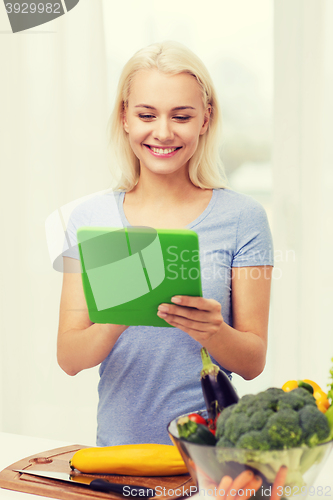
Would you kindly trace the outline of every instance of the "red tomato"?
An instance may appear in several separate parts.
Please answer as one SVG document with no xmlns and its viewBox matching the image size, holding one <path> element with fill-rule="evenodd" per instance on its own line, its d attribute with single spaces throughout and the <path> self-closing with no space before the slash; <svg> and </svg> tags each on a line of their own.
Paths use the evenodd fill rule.
<svg viewBox="0 0 333 500">
<path fill-rule="evenodd" d="M 210 418 L 207 419 L 207 425 L 211 432 L 215 435 L 216 425 L 218 417 L 220 413 L 219 413 L 214 420 L 214 421 Z"/>
<path fill-rule="evenodd" d="M 198 424 L 201 424 L 207 426 L 207 422 L 206 422 L 205 418 L 200 415 L 196 413 L 191 413 L 193 414 L 188 415 L 189 420 L 190 420 Z"/>
</svg>

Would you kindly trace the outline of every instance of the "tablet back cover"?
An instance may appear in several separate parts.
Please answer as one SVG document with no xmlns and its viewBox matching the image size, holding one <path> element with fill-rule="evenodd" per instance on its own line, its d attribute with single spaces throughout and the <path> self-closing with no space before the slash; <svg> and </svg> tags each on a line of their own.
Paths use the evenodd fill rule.
<svg viewBox="0 0 333 500">
<path fill-rule="evenodd" d="M 77 232 L 82 272 L 82 281 L 90 319 L 94 323 L 102 323 L 171 327 L 167 322 L 157 316 L 158 305 L 162 303 L 171 303 L 171 297 L 177 295 L 202 296 L 198 236 L 194 231 L 183 229 L 155 229 L 147 227 L 130 227 L 121 228 L 81 227 Z"/>
</svg>

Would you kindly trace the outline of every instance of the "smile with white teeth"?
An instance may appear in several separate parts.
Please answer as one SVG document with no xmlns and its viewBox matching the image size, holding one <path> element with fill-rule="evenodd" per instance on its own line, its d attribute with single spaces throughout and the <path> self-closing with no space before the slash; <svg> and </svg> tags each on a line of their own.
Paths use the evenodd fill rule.
<svg viewBox="0 0 333 500">
<path fill-rule="evenodd" d="M 177 147 L 171 148 L 166 148 L 166 149 L 151 147 L 150 145 L 150 149 L 156 154 L 164 155 L 167 154 L 174 152 L 177 148 L 178 149 Z"/>
</svg>

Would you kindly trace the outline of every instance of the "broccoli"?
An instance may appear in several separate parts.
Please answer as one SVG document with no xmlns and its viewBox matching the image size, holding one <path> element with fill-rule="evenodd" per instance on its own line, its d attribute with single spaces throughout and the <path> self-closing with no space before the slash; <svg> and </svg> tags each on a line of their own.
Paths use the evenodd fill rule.
<svg viewBox="0 0 333 500">
<path fill-rule="evenodd" d="M 251 430 L 240 437 L 237 442 L 236 445 L 237 448 L 244 448 L 250 450 L 270 450 L 270 445 L 267 433 L 264 433 L 257 430 Z"/>
<path fill-rule="evenodd" d="M 253 400 L 253 395 L 245 395 L 238 401 L 237 405 L 234 409 L 235 412 L 244 414 L 248 417 L 251 417 L 253 413 L 255 413 L 258 409 L 257 403 Z"/>
<path fill-rule="evenodd" d="M 224 436 L 222 436 L 218 441 L 216 445 L 220 447 L 227 448 L 233 448 L 235 445 Z"/>
<path fill-rule="evenodd" d="M 259 401 L 263 404 L 265 408 L 268 408 L 274 411 L 276 411 L 278 403 L 282 396 L 285 394 L 283 390 L 278 388 L 270 388 L 258 394 L 259 398 Z"/>
<path fill-rule="evenodd" d="M 234 411 L 225 422 L 224 427 L 224 437 L 233 443 L 236 444 L 236 443 L 241 435 L 245 434 L 251 430 L 250 419 L 243 413 L 238 413 Z"/>
<path fill-rule="evenodd" d="M 301 396 L 305 403 L 305 405 L 312 405 L 316 407 L 316 401 L 312 394 L 306 389 L 301 387 L 299 387 L 290 392 L 293 393 L 294 393 L 295 396 Z"/>
<path fill-rule="evenodd" d="M 268 438 L 270 445 L 270 449 L 285 449 L 297 447 L 301 443 L 302 437 L 302 429 L 300 426 L 300 420 L 297 411 L 290 408 L 283 409 L 274 413 L 268 419 L 264 429 L 268 434 Z"/>
<path fill-rule="evenodd" d="M 281 397 L 278 402 L 277 406 L 277 410 L 283 409 L 290 408 L 297 411 L 301 409 L 306 405 L 311 405 L 316 407 L 316 402 L 312 394 L 307 390 L 300 387 L 296 389 L 289 392 L 285 392 Z"/>
<path fill-rule="evenodd" d="M 217 420 L 216 425 L 216 430 L 215 435 L 218 440 L 224 433 L 224 426 L 225 422 L 229 417 L 231 413 L 234 409 L 236 405 L 236 403 L 225 408 L 220 414 Z"/>
<path fill-rule="evenodd" d="M 254 413 L 252 415 L 250 419 L 250 428 L 257 431 L 261 430 L 266 424 L 270 416 L 274 414 L 273 410 L 269 409 L 264 409 L 266 410 L 258 410 Z"/>
<path fill-rule="evenodd" d="M 228 407 L 222 411 L 217 421 L 216 436 L 219 440 L 217 446 L 230 442 L 234 447 L 255 450 L 275 450 L 288 449 L 304 445 L 313 446 L 322 441 L 329 435 L 329 427 L 326 417 L 318 410 L 313 395 L 303 388 L 298 388 L 288 393 L 278 388 L 270 388 L 258 394 L 243 396 L 237 403 Z M 258 439 L 258 434 L 253 432 L 262 432 L 262 439 Z"/>
<path fill-rule="evenodd" d="M 287 485 L 300 487 L 304 485 L 303 474 L 315 463 L 321 462 L 326 453 L 326 447 L 315 447 L 318 443 L 325 442 L 333 438 L 333 408 L 327 411 L 327 416 L 318 410 L 315 399 L 311 393 L 303 388 L 298 388 L 288 393 L 279 388 L 271 388 L 256 395 L 247 395 L 242 397 L 239 402 L 224 409 L 218 418 L 216 428 L 217 447 L 216 455 L 220 463 L 237 462 L 254 468 L 264 475 L 269 482 L 273 482 L 282 464 L 288 467 Z"/>
<path fill-rule="evenodd" d="M 314 446 L 328 437 L 330 433 L 330 429 L 328 421 L 326 416 L 322 413 L 314 406 L 310 405 L 306 405 L 298 412 L 300 423 L 302 430 L 303 438 L 303 442 L 309 446 Z"/>
</svg>

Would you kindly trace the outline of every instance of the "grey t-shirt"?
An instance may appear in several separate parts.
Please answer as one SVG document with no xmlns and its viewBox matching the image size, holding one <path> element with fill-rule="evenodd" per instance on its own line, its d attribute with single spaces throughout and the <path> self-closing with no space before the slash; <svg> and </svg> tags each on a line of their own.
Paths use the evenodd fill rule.
<svg viewBox="0 0 333 500">
<path fill-rule="evenodd" d="M 171 444 L 166 428 L 169 421 L 184 413 L 205 409 L 200 380 L 201 362 L 200 351 L 201 345 L 180 329 L 139 326 L 126 328 L 109 354 L 100 366 L 97 445 L 102 446 L 153 442 Z M 232 327 L 231 294 L 231 268 L 266 265 L 273 265 L 273 251 L 271 235 L 265 211 L 261 205 L 250 197 L 228 189 L 214 189 L 210 203 L 201 215 L 186 227 L 198 233 L 199 239 L 203 297 L 214 299 L 221 303 L 224 321 Z M 82 226 L 117 227 L 121 225 L 130 227 L 123 210 L 124 192 L 109 193 L 92 198 L 78 206 L 72 214 L 66 231 L 72 246 L 63 255 L 79 259 L 75 231 Z"/>
</svg>

